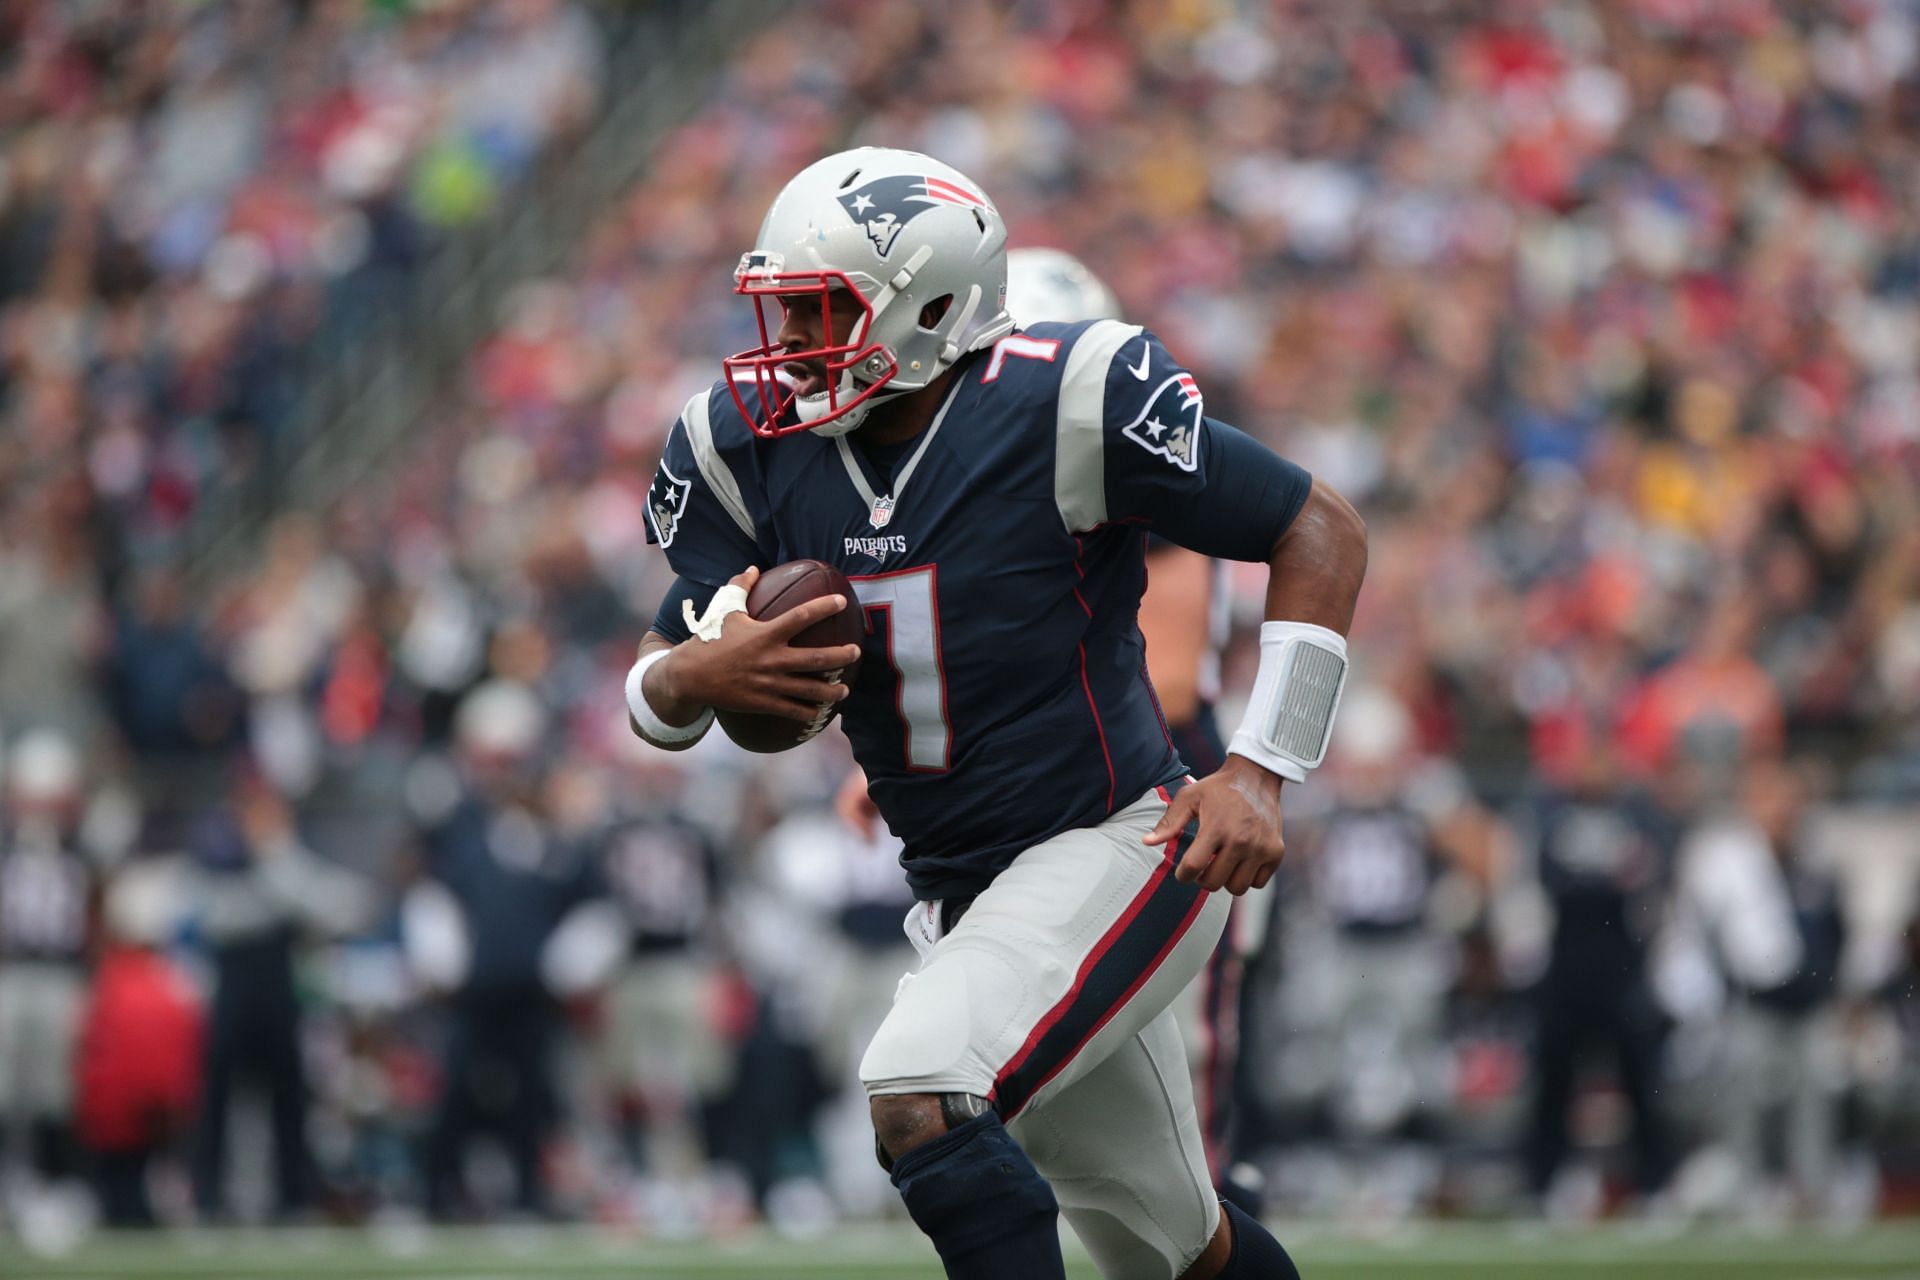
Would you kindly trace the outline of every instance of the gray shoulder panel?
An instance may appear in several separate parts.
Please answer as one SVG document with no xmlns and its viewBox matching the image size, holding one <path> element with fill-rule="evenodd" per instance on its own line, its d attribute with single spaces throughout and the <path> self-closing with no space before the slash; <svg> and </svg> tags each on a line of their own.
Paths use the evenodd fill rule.
<svg viewBox="0 0 1920 1280">
<path fill-rule="evenodd" d="M 1104 454 L 1106 382 L 1114 357 L 1124 345 L 1142 332 L 1141 327 L 1114 321 L 1100 321 L 1085 330 L 1071 348 L 1059 386 L 1056 427 L 1055 484 L 1056 504 L 1067 530 L 1073 534 L 1093 528 L 1106 520 Z"/>
<path fill-rule="evenodd" d="M 681 415 L 690 445 L 699 470 L 709 489 L 741 530 L 751 538 L 756 535 L 753 522 L 733 473 L 720 454 L 714 441 L 710 412 L 711 387 L 691 397 Z"/>
</svg>

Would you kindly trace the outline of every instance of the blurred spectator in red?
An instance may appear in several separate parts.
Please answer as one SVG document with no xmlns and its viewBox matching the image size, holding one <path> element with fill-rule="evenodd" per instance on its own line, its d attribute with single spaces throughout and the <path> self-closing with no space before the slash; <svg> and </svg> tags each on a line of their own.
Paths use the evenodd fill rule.
<svg viewBox="0 0 1920 1280">
<path fill-rule="evenodd" d="M 149 1226 L 156 1222 L 147 1184 L 150 1162 L 186 1132 L 198 1099 L 202 1025 L 201 1010 L 186 981 L 159 949 L 170 930 L 172 888 L 154 867 L 136 867 L 120 873 L 108 890 L 106 916 L 107 944 L 97 967 L 82 1024 L 77 1062 L 78 1127 L 82 1143 L 90 1153 L 104 1219 L 113 1226 Z"/>
</svg>

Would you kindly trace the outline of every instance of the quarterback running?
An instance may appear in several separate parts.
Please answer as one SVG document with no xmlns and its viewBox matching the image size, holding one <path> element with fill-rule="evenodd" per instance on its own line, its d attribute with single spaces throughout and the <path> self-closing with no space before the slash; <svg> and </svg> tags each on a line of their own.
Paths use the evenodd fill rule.
<svg viewBox="0 0 1920 1280">
<path fill-rule="evenodd" d="M 1297 1276 L 1287 1253 L 1258 1222 L 1214 1196 L 1172 1002 L 1208 963 L 1235 896 L 1265 884 L 1282 860 L 1281 790 L 1321 762 L 1345 678 L 1347 631 L 1366 563 L 1364 526 L 1340 496 L 1232 427 L 1208 417 L 1197 381 L 1151 333 L 1116 320 L 1016 326 L 1005 310 L 1007 229 L 991 199 L 963 173 L 914 152 L 861 148 L 816 161 L 780 191 L 734 280 L 760 316 L 760 345 L 725 362 L 724 378 L 689 401 L 672 431 L 647 500 L 649 531 L 678 575 L 627 679 L 627 708 L 640 735 L 666 749 L 691 746 L 721 712 L 778 715 L 817 726 L 835 706 L 919 903 L 907 924 L 921 956 L 861 1063 L 881 1161 L 952 1278 L 1002 1280 L 1063 1278 L 1056 1221 L 1063 1212 L 1105 1276 L 1161 1280 Z M 1246 715 L 1218 772 L 1191 782 L 1146 673 L 1138 618 L 1149 534 L 1205 555 L 1270 565 L 1260 665 Z M 758 571 L 800 558 L 822 561 L 846 574 L 867 624 L 862 645 L 795 647 L 789 640 L 850 603 L 828 595 L 761 622 L 745 610 Z M 849 684 L 820 678 L 859 663 Z"/>
</svg>

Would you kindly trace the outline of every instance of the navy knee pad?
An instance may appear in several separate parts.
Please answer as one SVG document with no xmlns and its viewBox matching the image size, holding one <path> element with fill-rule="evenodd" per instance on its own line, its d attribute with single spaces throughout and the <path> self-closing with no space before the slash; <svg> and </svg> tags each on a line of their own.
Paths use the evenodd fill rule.
<svg viewBox="0 0 1920 1280">
<path fill-rule="evenodd" d="M 933 1241 L 950 1280 L 1065 1280 L 1057 1229 L 1058 1205 L 1052 1191 L 1028 1157 L 1006 1131 L 997 1113 L 987 1112 L 895 1159 L 891 1177 L 916 1225 Z"/>
<path fill-rule="evenodd" d="M 1217 1274 L 1216 1280 L 1300 1280 L 1300 1273 L 1284 1248 L 1262 1225 L 1229 1201 L 1222 1201 L 1222 1209 L 1231 1225 L 1233 1238 L 1232 1251 L 1226 1264 Z"/>
</svg>

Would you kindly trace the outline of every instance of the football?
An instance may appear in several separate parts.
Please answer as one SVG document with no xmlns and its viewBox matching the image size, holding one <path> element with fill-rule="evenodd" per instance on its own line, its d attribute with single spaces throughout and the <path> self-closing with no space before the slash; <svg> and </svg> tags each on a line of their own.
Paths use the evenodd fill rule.
<svg viewBox="0 0 1920 1280">
<path fill-rule="evenodd" d="M 781 564 L 762 573 L 747 595 L 747 613 L 757 620 L 773 619 L 808 601 L 836 594 L 846 597 L 847 608 L 800 631 L 788 643 L 797 648 L 858 644 L 864 639 L 865 623 L 861 608 L 848 579 L 837 568 L 816 560 L 804 559 Z M 744 749 L 762 754 L 786 751 L 816 737 L 837 714 L 838 704 L 825 704 L 815 721 L 802 722 L 771 714 L 719 712 L 716 718 L 729 738 Z M 841 681 L 850 686 L 857 675 L 858 661 L 854 665 L 820 674 L 823 682 Z"/>
</svg>

